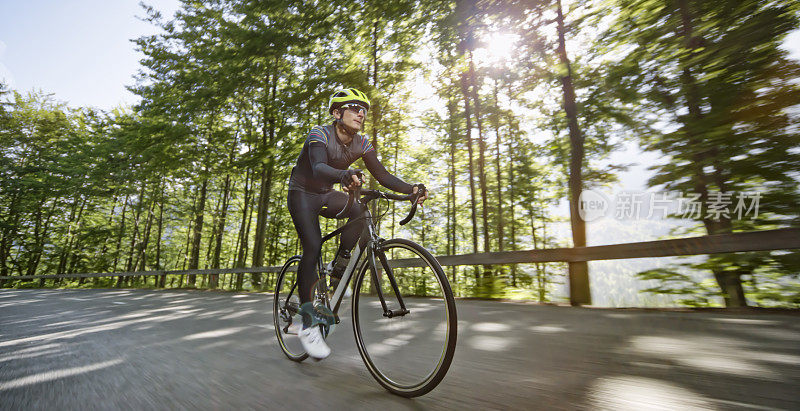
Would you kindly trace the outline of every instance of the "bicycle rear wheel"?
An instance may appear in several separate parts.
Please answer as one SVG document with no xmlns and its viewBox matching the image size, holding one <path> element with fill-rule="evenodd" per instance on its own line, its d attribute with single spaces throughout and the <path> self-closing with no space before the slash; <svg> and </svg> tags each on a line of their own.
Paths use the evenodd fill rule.
<svg viewBox="0 0 800 411">
<path fill-rule="evenodd" d="M 423 247 L 409 240 L 393 239 L 382 243 L 375 253 L 375 265 L 377 272 L 372 276 L 369 262 L 363 265 L 356 278 L 352 307 L 353 328 L 358 349 L 369 371 L 382 386 L 394 394 L 406 397 L 416 397 L 429 392 L 441 382 L 450 366 L 455 351 L 457 330 L 457 317 L 455 303 L 449 283 L 438 261 Z M 378 288 L 383 295 L 388 309 L 396 313 L 401 309 L 398 291 L 408 312 L 403 315 L 387 317 L 378 294 Z M 389 272 L 394 277 L 396 287 L 391 283 Z"/>
<path fill-rule="evenodd" d="M 297 321 L 296 315 L 300 307 L 299 292 L 297 286 L 297 269 L 299 265 L 300 256 L 292 256 L 284 265 L 279 273 L 276 281 L 273 302 L 273 308 L 274 326 L 279 344 L 284 354 L 290 359 L 294 361 L 300 362 L 308 358 L 308 354 L 304 350 L 297 334 L 290 334 L 288 327 L 293 321 Z"/>
</svg>

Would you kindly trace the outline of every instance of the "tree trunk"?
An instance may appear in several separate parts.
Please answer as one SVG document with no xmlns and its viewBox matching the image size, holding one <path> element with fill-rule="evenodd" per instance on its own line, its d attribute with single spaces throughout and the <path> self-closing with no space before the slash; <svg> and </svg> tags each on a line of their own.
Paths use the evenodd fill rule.
<svg viewBox="0 0 800 411">
<path fill-rule="evenodd" d="M 684 123 L 684 127 L 693 147 L 702 147 L 702 137 L 694 132 L 696 125 L 700 124 L 704 116 L 700 103 L 700 97 L 697 82 L 691 70 L 692 59 L 694 52 L 703 42 L 695 39 L 693 32 L 693 17 L 686 0 L 680 0 L 678 4 L 680 11 L 682 23 L 682 34 L 684 38 L 684 43 L 689 52 L 682 59 L 683 68 L 681 80 L 690 120 L 689 124 Z M 745 297 L 741 279 L 741 271 L 726 271 L 721 267 L 714 267 L 712 271 L 723 295 L 726 307 L 747 307 L 747 301 Z M 695 189 L 700 195 L 701 204 L 705 206 L 708 201 L 708 184 L 709 178 L 702 167 L 710 162 L 718 172 L 718 168 L 707 149 L 694 153 L 695 183 Z M 729 220 L 717 222 L 707 218 L 703 222 L 709 235 L 733 232 Z M 718 184 L 720 191 L 724 191 L 724 179 L 719 178 Z"/>
<path fill-rule="evenodd" d="M 503 189 L 502 181 L 501 152 L 500 147 L 501 145 L 499 112 L 498 89 L 496 80 L 495 79 L 494 90 L 494 95 L 495 111 L 491 117 L 495 134 L 495 165 L 496 173 L 497 195 L 497 206 L 496 210 L 497 228 L 498 251 L 504 251 L 504 229 L 503 206 L 503 197 L 502 193 Z"/>
<path fill-rule="evenodd" d="M 478 142 L 479 154 L 478 165 L 479 175 L 478 175 L 481 193 L 482 217 L 484 252 L 491 252 L 489 231 L 488 214 L 488 194 L 485 167 L 485 158 L 486 146 L 483 134 L 482 119 L 480 100 L 478 91 L 479 87 L 475 78 L 475 72 L 472 52 L 470 49 L 469 54 L 469 78 L 472 98 L 474 102 L 474 114 L 478 132 Z M 488 278 L 491 275 L 490 266 L 484 266 L 484 277 Z"/>
<path fill-rule="evenodd" d="M 248 252 L 248 243 L 251 220 L 252 220 L 252 207 L 249 207 L 252 195 L 252 174 L 249 169 L 246 178 L 244 204 L 242 217 L 242 221 L 239 234 L 239 248 L 236 265 L 237 268 L 244 268 Z M 244 274 L 239 272 L 236 276 L 236 290 L 241 290 L 243 285 Z"/>
<path fill-rule="evenodd" d="M 35 223 L 36 227 L 34 234 L 34 245 L 30 254 L 31 255 L 28 266 L 28 275 L 35 275 L 43 253 L 45 244 L 50 226 L 50 221 L 55 212 L 57 202 L 54 200 L 50 208 L 47 212 L 43 222 L 42 221 L 42 209 L 46 201 L 44 199 L 41 204 L 37 209 L 37 219 Z M 44 283 L 43 278 L 40 283 L 43 287 Z"/>
<path fill-rule="evenodd" d="M 193 234 L 195 220 L 189 220 L 190 225 L 187 229 L 185 242 L 184 246 L 178 256 L 179 259 L 181 254 L 183 255 L 183 260 L 181 264 L 180 263 L 181 270 L 185 270 L 189 261 L 190 257 L 190 249 L 192 242 L 192 232 Z M 191 208 L 193 212 L 196 208 L 198 197 L 196 193 L 192 196 L 193 200 Z M 179 288 L 183 286 L 184 275 L 180 275 Z M 189 194 L 189 188 L 184 190 L 186 198 Z M 176 267 L 179 265 L 176 260 Z"/>
<path fill-rule="evenodd" d="M 207 192 L 208 179 L 204 178 L 200 188 L 199 198 L 196 209 L 196 215 L 194 227 L 194 233 L 192 243 L 189 265 L 188 269 L 199 269 L 199 258 L 201 245 L 202 233 L 204 222 L 204 215 Z M 196 286 L 196 275 L 191 273 L 188 277 L 188 286 Z"/>
<path fill-rule="evenodd" d="M 103 257 L 105 257 L 108 250 L 108 238 L 104 236 L 102 246 L 100 250 L 99 254 L 95 254 L 95 263 L 93 264 L 95 272 L 104 272 L 109 271 L 108 267 Z M 106 224 L 107 227 L 112 227 L 113 220 L 116 203 L 116 196 L 115 193 L 112 197 L 111 209 L 110 209 L 108 218 Z M 98 285 L 99 283 L 99 278 L 93 278 L 93 284 Z"/>
<path fill-rule="evenodd" d="M 280 213 L 276 212 L 272 216 L 270 226 L 270 236 L 272 239 L 268 252 L 267 266 L 275 265 L 279 252 L 279 242 L 283 232 L 284 232 Z M 276 210 L 284 210 L 285 208 L 283 203 L 287 196 L 286 190 L 282 189 L 277 199 L 277 205 Z"/>
<path fill-rule="evenodd" d="M 163 228 L 163 219 L 164 199 L 164 195 L 165 185 L 166 184 L 162 183 L 161 188 L 161 193 L 159 201 L 159 215 L 158 220 L 157 239 L 156 246 L 155 269 L 158 270 L 162 270 L 161 261 L 161 247 Z M 161 275 L 158 280 L 158 288 L 164 288 L 166 284 L 166 275 Z"/>
<path fill-rule="evenodd" d="M 147 253 L 154 215 L 154 209 L 157 202 L 156 199 L 156 192 L 158 189 L 158 185 L 153 187 L 153 191 L 151 197 L 151 203 L 148 212 L 148 216 L 145 225 L 144 233 L 141 239 L 140 243 L 137 247 L 137 258 L 133 265 L 137 271 L 145 271 L 147 267 Z M 146 284 L 148 278 L 144 278 Z"/>
<path fill-rule="evenodd" d="M 472 232 L 473 253 L 478 253 L 478 248 L 477 220 L 476 211 L 475 190 L 473 162 L 474 162 L 473 153 L 471 131 L 472 127 L 471 116 L 471 109 L 469 99 L 469 95 L 468 82 L 466 73 L 462 73 L 460 80 L 462 94 L 464 99 L 465 107 L 466 131 L 466 142 L 468 150 L 468 167 L 469 175 L 470 197 Z M 480 275 L 476 268 L 474 272 L 476 283 L 476 287 L 480 288 Z"/>
<path fill-rule="evenodd" d="M 565 26 L 562 11 L 561 1 L 557 0 L 558 55 L 562 70 L 567 75 L 561 76 L 564 104 L 564 108 L 568 122 L 570 141 L 570 174 L 569 179 L 570 201 L 570 214 L 573 242 L 573 247 L 586 247 L 586 226 L 579 213 L 579 200 L 583 184 L 582 175 L 582 167 L 584 156 L 584 139 L 578 125 L 576 98 L 572 81 L 570 61 L 567 56 L 565 42 Z M 587 262 L 569 262 L 570 303 L 574 306 L 591 304 L 591 295 Z"/>
<path fill-rule="evenodd" d="M 217 197 L 217 201 L 213 208 L 212 217 L 212 221 L 210 222 L 211 232 L 207 239 L 207 244 L 205 248 L 206 252 L 204 269 L 210 268 L 217 237 L 217 233 L 216 231 L 219 219 L 220 214 L 220 210 L 222 203 L 222 197 Z"/>
<path fill-rule="evenodd" d="M 544 302 L 546 299 L 546 280 L 540 264 L 539 262 L 535 263 L 536 271 L 536 279 L 538 299 L 539 302 Z M 535 211 L 531 204 L 528 208 L 530 219 L 530 225 L 533 244 L 533 249 L 539 249 L 539 242 L 536 234 L 535 219 Z"/>
<path fill-rule="evenodd" d="M 156 204 L 156 194 L 159 188 L 159 183 L 155 183 L 150 198 L 150 203 L 147 209 L 147 218 L 142 235 L 137 243 L 135 258 L 132 265 L 134 271 L 145 271 L 147 266 L 147 248 L 149 244 L 149 240 L 154 216 L 154 208 Z M 134 279 L 138 285 L 139 279 L 143 279 L 145 285 L 147 285 L 147 277 L 136 276 Z"/>
<path fill-rule="evenodd" d="M 549 277 L 546 263 L 537 263 L 536 266 L 538 271 L 541 271 L 544 281 L 544 291 L 542 296 L 545 301 L 548 299 L 546 294 Z M 542 234 L 542 245 L 544 249 L 548 247 L 547 222 L 543 211 L 540 216 L 542 227 L 541 226 Z M 545 204 L 541 203 L 539 205 L 541 211 L 545 208 Z"/>
<path fill-rule="evenodd" d="M 26 268 L 25 275 L 35 275 L 35 273 L 38 263 L 35 258 L 36 252 L 38 246 L 43 217 L 43 207 L 47 198 L 43 198 L 37 205 L 33 213 L 35 217 L 33 229 L 33 242 L 28 251 L 29 257 L 28 264 Z M 40 279 L 40 287 L 45 286 L 45 279 Z"/>
<path fill-rule="evenodd" d="M 217 269 L 220 268 L 220 259 L 223 237 L 227 214 L 228 205 L 230 194 L 230 175 L 226 175 L 223 190 L 223 197 L 218 224 L 215 230 L 216 234 L 216 242 L 212 259 L 211 260 L 211 268 Z M 219 274 L 213 274 L 210 279 L 210 288 L 218 288 Z"/>
<path fill-rule="evenodd" d="M 128 256 L 126 262 L 125 271 L 130 272 L 135 271 L 134 260 L 135 251 L 139 235 L 139 231 L 141 217 L 141 213 L 144 201 L 146 186 L 146 181 L 143 181 L 141 187 L 133 220 L 134 222 L 134 227 L 133 234 L 130 241 Z M 131 277 L 126 277 L 126 284 L 130 281 Z"/>
<path fill-rule="evenodd" d="M 5 217 L 12 222 L 4 227 L 0 233 L 0 276 L 8 276 L 9 272 L 7 264 L 8 257 L 10 256 L 13 240 L 12 236 L 15 236 L 16 231 L 21 214 L 17 209 L 18 194 L 15 192 L 10 200 L 8 209 L 9 215 Z M 4 280 L 0 280 L 0 288 L 3 284 Z"/>
<path fill-rule="evenodd" d="M 488 204 L 488 193 L 485 166 L 486 161 L 485 159 L 486 145 L 483 133 L 481 107 L 479 93 L 479 87 L 475 78 L 475 71 L 472 50 L 469 50 L 469 78 L 472 98 L 474 102 L 474 113 L 478 134 L 479 161 L 478 159 L 478 175 L 480 187 L 481 203 L 482 205 L 481 210 L 484 252 L 491 252 L 488 216 L 489 207 Z M 482 283 L 481 293 L 488 297 L 494 295 L 494 284 L 492 272 L 492 266 L 483 264 Z"/>
<path fill-rule="evenodd" d="M 449 188 L 450 194 L 448 197 L 448 206 L 451 206 L 448 210 L 449 221 L 448 232 L 448 253 L 454 256 L 457 252 L 457 242 L 456 231 L 458 226 L 457 219 L 456 170 L 456 147 L 457 135 L 456 112 L 456 101 L 452 100 L 448 104 L 448 111 L 450 130 L 450 142 L 449 146 L 450 152 L 450 157 Z M 457 268 L 455 265 L 451 267 L 451 277 L 454 284 L 456 283 L 456 272 Z"/>
<path fill-rule="evenodd" d="M 72 230 L 67 248 L 70 257 L 63 269 L 67 273 L 74 273 L 74 268 L 80 256 L 76 250 L 80 250 L 80 243 L 77 239 L 83 222 L 83 213 L 86 207 L 88 201 L 88 197 L 85 197 L 82 202 L 75 221 L 76 226 L 74 230 Z M 79 284 L 83 284 L 84 278 L 80 278 Z"/>
<path fill-rule="evenodd" d="M 126 194 L 124 198 L 123 205 L 121 221 L 119 231 L 117 236 L 117 240 L 115 252 L 115 256 L 113 264 L 113 272 L 117 272 L 117 266 L 121 249 L 122 238 L 124 234 L 125 228 L 126 211 L 127 207 L 128 201 L 129 196 Z M 118 277 L 116 286 L 120 287 L 122 283 L 122 277 Z"/>
<path fill-rule="evenodd" d="M 75 230 L 73 226 L 80 217 L 78 211 L 79 206 L 82 213 L 86 200 L 81 201 L 79 194 L 74 200 L 73 206 L 71 208 L 69 216 L 67 220 L 67 232 L 65 235 L 66 244 L 65 244 L 59 257 L 59 263 L 56 270 L 56 276 L 65 273 L 73 244 L 73 241 L 75 237 Z M 60 283 L 61 279 L 60 278 L 55 281 Z"/>
<path fill-rule="evenodd" d="M 275 120 L 273 115 L 269 111 L 268 102 L 274 101 L 276 91 L 277 79 L 277 74 L 273 73 L 271 77 L 271 95 L 266 101 L 263 109 L 262 140 L 262 144 L 267 148 L 269 153 L 267 162 L 261 172 L 261 181 L 253 254 L 253 267 L 259 267 L 263 266 L 264 257 L 266 245 L 266 233 L 269 209 L 269 201 L 272 188 L 272 179 L 274 171 L 276 153 L 273 151 L 275 143 Z M 252 273 L 251 275 L 253 286 L 258 287 L 261 281 L 260 277 L 260 273 Z"/>
<path fill-rule="evenodd" d="M 515 179 L 514 175 L 515 153 L 515 136 L 513 131 L 511 131 L 511 122 L 509 122 L 508 171 L 509 190 L 510 222 L 510 228 L 511 232 L 510 237 L 510 241 L 511 251 L 516 251 L 516 229 L 515 206 Z M 512 287 L 517 287 L 517 283 L 516 279 L 517 275 L 517 264 L 513 264 L 511 268 Z"/>
</svg>

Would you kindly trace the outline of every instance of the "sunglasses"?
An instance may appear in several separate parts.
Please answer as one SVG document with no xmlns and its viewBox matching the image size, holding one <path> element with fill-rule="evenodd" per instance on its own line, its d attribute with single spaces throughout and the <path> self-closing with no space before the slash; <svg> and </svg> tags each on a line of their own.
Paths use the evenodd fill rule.
<svg viewBox="0 0 800 411">
<path fill-rule="evenodd" d="M 366 107 L 356 104 L 346 104 L 341 107 L 341 108 L 346 110 L 350 110 L 357 114 L 362 113 L 360 114 L 366 115 L 366 114 L 368 110 Z"/>
</svg>

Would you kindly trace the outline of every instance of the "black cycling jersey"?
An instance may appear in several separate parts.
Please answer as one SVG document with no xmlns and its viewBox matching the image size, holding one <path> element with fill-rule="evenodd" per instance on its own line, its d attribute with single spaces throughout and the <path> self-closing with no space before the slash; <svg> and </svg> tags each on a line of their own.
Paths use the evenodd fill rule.
<svg viewBox="0 0 800 411">
<path fill-rule="evenodd" d="M 412 186 L 389 173 L 377 158 L 377 154 L 375 149 L 366 137 L 356 134 L 350 143 L 346 145 L 341 142 L 336 135 L 335 124 L 324 126 L 314 126 L 306 139 L 296 164 L 293 168 L 289 182 L 289 190 L 296 190 L 316 194 L 326 193 L 332 189 L 333 184 L 340 181 L 352 163 L 363 157 L 366 167 L 381 185 L 395 191 L 407 194 L 412 193 Z"/>
</svg>

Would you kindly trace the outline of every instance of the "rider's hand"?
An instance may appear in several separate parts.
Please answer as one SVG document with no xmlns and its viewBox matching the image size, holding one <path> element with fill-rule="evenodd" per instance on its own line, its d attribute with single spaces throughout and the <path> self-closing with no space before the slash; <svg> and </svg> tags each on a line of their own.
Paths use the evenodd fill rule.
<svg viewBox="0 0 800 411">
<path fill-rule="evenodd" d="M 422 195 L 417 199 L 417 204 L 421 204 L 428 198 L 428 194 L 430 194 L 430 190 L 426 188 Z M 419 190 L 419 186 L 418 185 L 414 185 L 413 187 L 412 194 L 416 194 Z"/>
<path fill-rule="evenodd" d="M 358 169 L 349 169 L 344 176 L 340 183 L 342 188 L 346 192 L 352 190 L 361 185 L 360 175 L 361 171 Z"/>
</svg>

